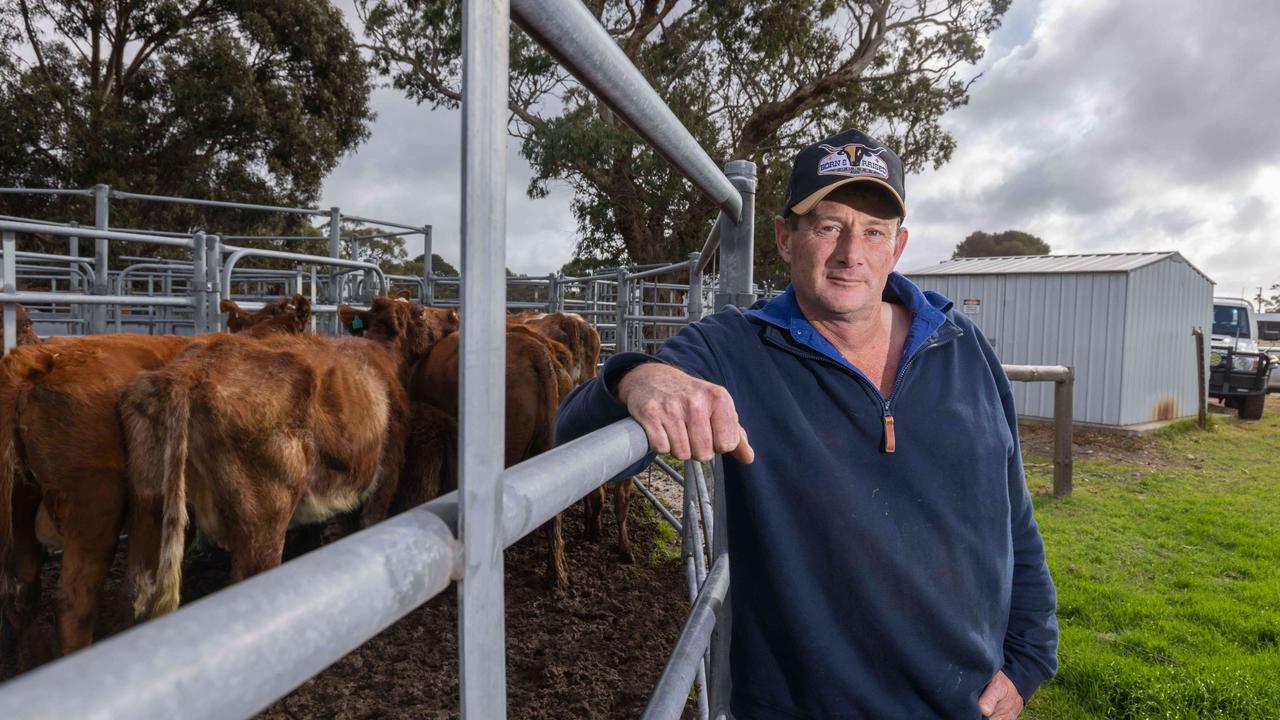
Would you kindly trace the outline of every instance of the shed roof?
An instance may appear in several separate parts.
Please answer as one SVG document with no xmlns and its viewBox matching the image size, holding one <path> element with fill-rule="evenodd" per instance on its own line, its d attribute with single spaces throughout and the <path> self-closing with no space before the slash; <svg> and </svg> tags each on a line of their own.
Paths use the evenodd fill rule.
<svg viewBox="0 0 1280 720">
<path fill-rule="evenodd" d="M 903 273 L 908 276 L 1025 274 L 1130 272 L 1154 263 L 1169 259 L 1183 263 L 1211 283 L 1211 279 L 1176 252 L 1103 253 L 1095 254 L 1019 256 L 957 258 Z"/>
</svg>

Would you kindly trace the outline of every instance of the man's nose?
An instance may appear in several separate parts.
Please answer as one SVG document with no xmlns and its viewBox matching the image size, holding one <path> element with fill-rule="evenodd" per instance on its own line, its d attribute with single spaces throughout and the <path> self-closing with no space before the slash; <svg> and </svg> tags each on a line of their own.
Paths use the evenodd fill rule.
<svg viewBox="0 0 1280 720">
<path fill-rule="evenodd" d="M 857 242 L 855 232 L 843 232 L 837 240 L 831 259 L 842 267 L 863 265 L 865 257 L 864 249 L 861 243 Z"/>
</svg>

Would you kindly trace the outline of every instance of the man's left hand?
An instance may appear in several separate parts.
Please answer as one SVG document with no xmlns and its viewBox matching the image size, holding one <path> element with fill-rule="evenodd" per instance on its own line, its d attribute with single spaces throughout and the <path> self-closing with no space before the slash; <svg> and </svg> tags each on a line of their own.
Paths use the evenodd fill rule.
<svg viewBox="0 0 1280 720">
<path fill-rule="evenodd" d="M 980 710 L 985 718 L 992 720 L 1017 720 L 1024 706 L 1024 702 L 1012 681 L 1001 670 L 988 684 L 979 698 L 978 702 Z"/>
</svg>

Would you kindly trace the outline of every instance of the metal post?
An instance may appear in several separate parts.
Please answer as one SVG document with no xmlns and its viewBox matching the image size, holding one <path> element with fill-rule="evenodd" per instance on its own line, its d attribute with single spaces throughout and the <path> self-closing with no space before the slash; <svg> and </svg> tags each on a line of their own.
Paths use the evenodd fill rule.
<svg viewBox="0 0 1280 720">
<path fill-rule="evenodd" d="M 208 300 L 207 283 L 202 280 L 207 276 L 206 261 L 207 238 L 203 231 L 196 233 L 193 238 L 192 261 L 192 277 L 190 288 L 195 304 L 193 310 L 194 333 L 198 334 L 208 332 Z"/>
<path fill-rule="evenodd" d="M 200 277 L 193 276 L 193 282 L 203 282 L 206 295 L 206 327 L 209 332 L 219 332 L 222 328 L 222 316 L 219 310 L 219 300 L 222 296 L 221 281 L 221 263 L 222 253 L 220 235 L 207 235 L 206 240 L 206 267 L 204 276 Z"/>
<path fill-rule="evenodd" d="M 752 291 L 753 278 L 754 206 L 756 184 L 756 165 L 748 160 L 734 160 L 725 164 L 725 173 L 741 194 L 742 202 L 741 220 L 736 223 L 722 214 L 719 257 L 720 283 L 715 302 L 717 311 L 729 303 L 747 308 L 756 300 Z M 732 615 L 731 611 L 730 590 L 712 636 L 710 698 L 713 718 L 727 713 L 732 684 L 729 672 L 729 656 Z M 728 546 L 723 458 L 718 456 L 713 464 L 714 480 L 713 563 L 728 552 Z"/>
<path fill-rule="evenodd" d="M 427 225 L 422 227 L 424 243 L 423 262 L 423 275 L 425 287 L 422 303 L 429 306 L 434 304 L 433 258 L 433 226 Z"/>
<path fill-rule="evenodd" d="M 728 217 L 721 217 L 721 237 L 719 254 L 720 284 L 715 303 L 717 311 L 729 303 L 744 308 L 754 303 L 755 297 L 752 291 L 753 280 L 754 238 L 754 203 L 756 187 L 756 165 L 749 160 L 734 160 L 725 164 L 725 173 L 742 196 L 742 220 L 736 224 Z"/>
<path fill-rule="evenodd" d="M 629 340 L 627 332 L 626 319 L 628 312 L 630 297 L 627 278 L 627 272 L 625 268 L 619 268 L 616 274 L 617 281 L 616 290 L 615 317 L 615 353 L 621 353 L 629 350 Z"/>
<path fill-rule="evenodd" d="M 317 266 L 312 264 L 310 274 L 310 290 L 309 299 L 313 309 L 318 301 L 318 273 Z M 309 329 L 313 334 L 317 332 L 317 314 L 312 312 L 309 323 Z"/>
<path fill-rule="evenodd" d="M 695 322 L 701 318 L 703 313 L 702 292 L 702 276 L 698 269 L 701 254 L 697 251 L 689 254 L 689 288 L 686 300 L 687 306 L 687 322 Z"/>
<path fill-rule="evenodd" d="M 465 573 L 459 584 L 459 665 L 462 717 L 471 720 L 503 720 L 506 715 L 502 480 L 505 427 L 505 330 L 506 159 L 510 9 L 507 0 L 466 1 L 463 10 L 463 82 L 462 303 L 460 457 L 460 535 Z"/>
<path fill-rule="evenodd" d="M 3 289 L 5 293 L 16 293 L 16 243 L 14 231 L 4 231 L 2 238 L 3 262 Z M 17 328 L 16 305 L 7 301 L 3 306 L 3 349 L 6 354 L 17 345 Z"/>
<path fill-rule="evenodd" d="M 107 240 L 103 238 L 95 238 L 95 276 L 92 294 L 101 295 L 108 294 L 109 265 Z M 93 192 L 95 200 L 95 228 L 101 230 L 109 229 L 109 186 L 102 184 L 94 185 Z M 91 316 L 90 329 L 91 333 L 102 333 L 106 331 L 107 306 L 98 304 L 91 308 Z"/>
<path fill-rule="evenodd" d="M 329 258 L 339 258 L 341 253 L 341 215 L 339 207 L 330 207 L 329 236 Z M 331 267 L 329 271 L 329 287 L 327 299 L 331 305 L 341 303 L 341 288 L 338 281 L 339 277 L 337 267 Z M 336 315 L 326 318 L 326 328 L 330 333 L 335 335 L 340 334 L 339 324 Z"/>
<path fill-rule="evenodd" d="M 1198 408 L 1197 421 L 1197 427 L 1202 430 L 1207 427 L 1207 388 L 1205 380 L 1205 367 L 1204 334 L 1202 328 L 1197 327 L 1192 330 L 1195 341 L 1197 376 L 1197 404 Z"/>
<path fill-rule="evenodd" d="M 1069 496 L 1072 492 L 1072 479 L 1073 465 L 1072 456 L 1074 368 L 1069 367 L 1067 379 L 1055 381 L 1055 403 L 1054 407 L 1055 421 L 1054 446 L 1054 496 L 1059 497 Z"/>
<path fill-rule="evenodd" d="M 559 311 L 558 293 L 558 277 L 557 273 L 550 273 L 547 278 L 548 284 L 548 291 L 546 307 L 548 313 L 553 313 Z"/>
</svg>

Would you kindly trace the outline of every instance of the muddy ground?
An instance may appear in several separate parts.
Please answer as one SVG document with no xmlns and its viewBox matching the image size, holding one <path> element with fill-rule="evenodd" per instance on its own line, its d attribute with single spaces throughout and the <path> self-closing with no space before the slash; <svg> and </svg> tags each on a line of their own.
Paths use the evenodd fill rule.
<svg viewBox="0 0 1280 720">
<path fill-rule="evenodd" d="M 565 513 L 565 536 L 571 586 L 565 597 L 556 597 L 544 584 L 545 544 L 537 532 L 506 551 L 507 663 L 509 718 L 520 719 L 640 717 L 689 611 L 687 593 L 673 533 L 659 537 L 656 516 L 642 497 L 634 493 L 629 521 L 637 561 L 629 565 L 617 561 L 613 518 L 606 504 L 604 540 L 586 541 L 580 503 Z M 452 718 L 458 716 L 457 631 L 456 595 L 450 588 L 260 714 L 260 718 L 275 720 L 311 718 Z M 197 556 L 184 577 L 184 603 L 215 591 L 225 583 L 229 567 L 225 554 L 209 553 Z M 129 627 L 130 609 L 120 592 L 124 565 L 121 551 L 108 579 L 106 604 L 99 618 L 97 638 L 105 637 Z M 45 641 L 42 656 L 53 652 L 53 586 L 57 578 L 56 562 L 50 560 L 43 571 L 46 605 L 37 632 Z M 689 706 L 685 717 L 696 715 Z"/>
</svg>

